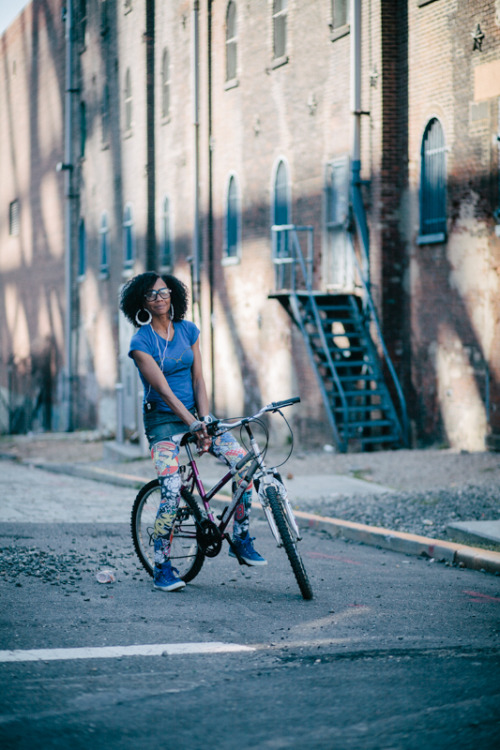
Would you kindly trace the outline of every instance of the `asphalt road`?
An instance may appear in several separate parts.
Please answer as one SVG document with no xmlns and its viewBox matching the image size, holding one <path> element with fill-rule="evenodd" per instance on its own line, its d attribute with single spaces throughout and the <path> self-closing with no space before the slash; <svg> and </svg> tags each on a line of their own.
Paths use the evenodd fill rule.
<svg viewBox="0 0 500 750">
<path fill-rule="evenodd" d="M 132 499 L 130 490 L 83 481 L 70 477 L 58 478 L 11 464 L 8 483 L 3 475 L 2 487 L 25 513 L 24 520 L 0 522 L 1 569 L 0 574 L 0 744 L 1 748 L 120 749 L 149 747 L 174 748 L 305 748 L 498 749 L 500 742 L 500 577 L 336 540 L 308 529 L 300 546 L 316 597 L 307 603 L 301 597 L 284 553 L 276 548 L 264 522 L 255 519 L 256 546 L 270 561 L 265 569 L 242 569 L 224 553 L 206 564 L 196 580 L 179 593 L 156 592 L 135 558 L 125 521 L 81 522 L 78 509 L 88 506 L 90 493 L 126 513 Z M 39 522 L 36 500 L 50 488 L 52 508 L 60 522 Z M 98 584 L 95 572 L 110 567 L 117 577 L 113 584 Z M 157 646 L 156 654 L 144 655 L 145 646 Z M 94 649 L 131 647 L 117 652 Z"/>
</svg>

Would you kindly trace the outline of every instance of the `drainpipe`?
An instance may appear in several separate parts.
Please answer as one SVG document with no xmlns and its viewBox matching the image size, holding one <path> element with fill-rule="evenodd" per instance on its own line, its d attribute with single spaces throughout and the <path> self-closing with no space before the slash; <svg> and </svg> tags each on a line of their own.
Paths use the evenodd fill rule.
<svg viewBox="0 0 500 750">
<path fill-rule="evenodd" d="M 207 122 L 208 128 L 208 225 L 207 229 L 208 253 L 209 299 L 210 323 L 210 362 L 212 402 L 212 412 L 215 412 L 215 365 L 214 342 L 214 239 L 213 212 L 213 153 L 212 130 L 212 0 L 208 0 L 207 19 L 207 82 L 208 104 Z"/>
<path fill-rule="evenodd" d="M 73 163 L 72 159 L 73 123 L 72 111 L 74 90 L 73 85 L 73 41 L 74 25 L 72 0 L 68 0 L 66 8 L 66 27 L 65 31 L 66 43 L 65 100 L 65 130 L 64 163 L 56 165 L 59 172 L 64 169 L 65 179 L 65 300 L 66 304 L 64 334 L 65 332 L 65 355 L 64 394 L 63 399 L 65 414 L 65 429 L 69 432 L 74 429 L 73 418 L 73 368 L 72 331 L 73 295 L 72 211 Z"/>
<path fill-rule="evenodd" d="M 201 322 L 200 293 L 200 226 L 199 185 L 199 173 L 200 169 L 199 160 L 199 0 L 194 0 L 193 7 L 193 114 L 194 136 L 194 215 L 193 238 L 192 285 L 192 294 L 193 312 L 198 318 L 197 322 Z"/>
<path fill-rule="evenodd" d="M 361 0 L 352 0 L 351 7 L 351 26 L 350 30 L 351 42 L 351 104 L 353 116 L 353 134 L 351 167 L 352 171 L 351 192 L 351 197 L 354 219 L 361 245 L 362 263 L 362 271 L 366 284 L 369 289 L 369 235 L 361 189 L 361 116 L 369 113 L 361 111 Z"/>
<path fill-rule="evenodd" d="M 148 271 L 157 269 L 156 226 L 155 208 L 156 204 L 156 190 L 155 143 L 155 65 L 155 0 L 146 0 L 146 94 L 147 104 L 146 111 L 147 167 L 147 224 L 146 265 Z"/>
</svg>

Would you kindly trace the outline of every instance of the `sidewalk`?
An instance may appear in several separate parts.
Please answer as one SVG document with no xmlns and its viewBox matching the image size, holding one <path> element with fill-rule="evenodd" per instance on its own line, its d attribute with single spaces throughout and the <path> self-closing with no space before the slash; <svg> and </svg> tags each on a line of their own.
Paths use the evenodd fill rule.
<svg viewBox="0 0 500 750">
<path fill-rule="evenodd" d="M 331 451 L 319 450 L 305 453 L 296 450 L 281 470 L 300 525 L 324 531 L 332 535 L 412 555 L 418 555 L 500 575 L 500 455 L 493 453 L 464 454 L 438 450 L 388 451 L 366 454 L 336 454 Z M 50 471 L 137 489 L 154 477 L 150 458 L 140 454 L 138 447 L 100 440 L 94 433 L 29 435 L 0 437 L 0 458 L 18 461 Z M 202 478 L 208 487 L 220 476 L 220 465 L 211 456 L 203 456 L 199 463 Z M 284 448 L 268 454 L 268 464 L 281 464 L 289 451 Z M 261 505 L 254 503 L 256 513 Z"/>
</svg>

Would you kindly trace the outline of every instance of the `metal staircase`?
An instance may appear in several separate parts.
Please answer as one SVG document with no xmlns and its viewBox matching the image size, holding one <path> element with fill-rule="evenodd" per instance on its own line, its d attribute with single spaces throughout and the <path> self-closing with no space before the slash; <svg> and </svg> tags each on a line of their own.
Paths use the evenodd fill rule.
<svg viewBox="0 0 500 750">
<path fill-rule="evenodd" d="M 272 228 L 276 234 L 287 232 L 286 255 L 275 250 L 286 245 L 276 241 L 274 257 L 276 268 L 276 291 L 268 296 L 279 301 L 300 330 L 316 375 L 336 445 L 339 451 L 346 452 L 348 448 L 369 450 L 377 446 L 388 448 L 408 445 L 408 423 L 405 403 L 401 388 L 383 340 L 375 309 L 357 261 L 356 264 L 364 296 L 353 293 L 328 293 L 312 290 L 312 228 L 288 225 Z M 308 257 L 304 258 L 298 237 L 299 231 L 307 234 Z"/>
</svg>

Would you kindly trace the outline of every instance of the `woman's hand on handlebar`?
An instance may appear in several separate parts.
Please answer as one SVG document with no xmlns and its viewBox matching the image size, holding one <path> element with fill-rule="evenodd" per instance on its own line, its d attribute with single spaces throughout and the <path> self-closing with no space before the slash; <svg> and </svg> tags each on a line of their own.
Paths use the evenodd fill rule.
<svg viewBox="0 0 500 750">
<path fill-rule="evenodd" d="M 189 431 L 195 436 L 197 444 L 198 449 L 200 452 L 204 452 L 208 451 L 211 445 L 212 440 L 208 433 L 207 429 L 207 425 L 203 422 L 199 420 L 195 420 L 189 427 Z"/>
</svg>

